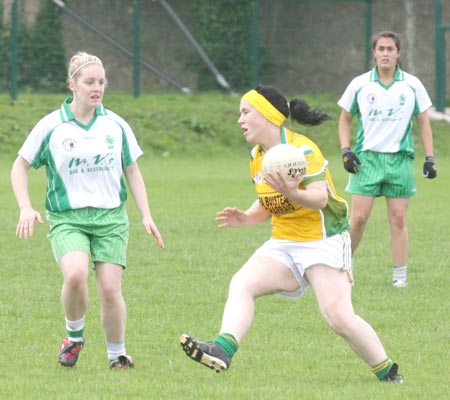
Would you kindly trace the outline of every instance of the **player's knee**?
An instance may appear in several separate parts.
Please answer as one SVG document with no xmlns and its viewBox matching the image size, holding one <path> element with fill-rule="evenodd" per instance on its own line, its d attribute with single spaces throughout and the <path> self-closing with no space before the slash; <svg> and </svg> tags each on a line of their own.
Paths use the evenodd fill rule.
<svg viewBox="0 0 450 400">
<path fill-rule="evenodd" d="M 87 289 L 87 281 L 86 277 L 82 274 L 70 273 L 66 273 L 64 276 L 64 286 L 74 291 L 78 291 Z"/>
<path fill-rule="evenodd" d="M 325 320 L 332 330 L 338 334 L 345 337 L 351 326 L 351 320 L 354 313 L 343 309 L 331 306 L 326 309 L 322 310 L 322 314 Z"/>
<path fill-rule="evenodd" d="M 118 303 L 123 301 L 123 298 L 121 290 L 120 285 L 112 284 L 102 284 L 100 288 L 99 289 L 99 295 L 102 303 L 104 304 L 108 304 L 109 305 Z"/>
<path fill-rule="evenodd" d="M 369 215 L 362 213 L 353 213 L 351 217 L 350 225 L 354 228 L 361 228 L 365 227 L 366 224 L 369 217 Z"/>
<path fill-rule="evenodd" d="M 389 217 L 391 227 L 397 230 L 402 230 L 406 228 L 406 216 L 402 215 L 397 215 Z"/>
</svg>

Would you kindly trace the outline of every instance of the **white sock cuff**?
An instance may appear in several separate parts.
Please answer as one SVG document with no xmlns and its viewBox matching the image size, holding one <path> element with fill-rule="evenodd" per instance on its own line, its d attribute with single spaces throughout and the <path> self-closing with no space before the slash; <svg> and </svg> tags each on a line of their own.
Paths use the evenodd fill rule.
<svg viewBox="0 0 450 400">
<path fill-rule="evenodd" d="M 111 342 L 107 340 L 106 342 L 108 357 L 109 360 L 114 360 L 118 359 L 118 357 L 122 355 L 126 355 L 125 341 L 117 342 Z"/>
<path fill-rule="evenodd" d="M 65 317 L 66 326 L 66 330 L 70 332 L 76 332 L 81 330 L 84 329 L 85 323 L 85 316 L 84 316 L 80 319 L 75 321 L 71 321 L 66 318 Z"/>
</svg>

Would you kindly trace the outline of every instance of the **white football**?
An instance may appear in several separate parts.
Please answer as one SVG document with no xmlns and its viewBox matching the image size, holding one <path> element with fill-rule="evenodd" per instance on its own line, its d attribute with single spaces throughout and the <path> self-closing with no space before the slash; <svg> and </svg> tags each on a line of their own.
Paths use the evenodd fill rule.
<svg viewBox="0 0 450 400">
<path fill-rule="evenodd" d="M 270 172 L 280 171 L 283 174 L 290 179 L 294 179 L 294 176 L 298 173 L 300 177 L 300 183 L 306 174 L 307 164 L 303 151 L 299 148 L 290 144 L 281 144 L 271 147 L 264 156 L 262 165 L 264 176 Z"/>
</svg>

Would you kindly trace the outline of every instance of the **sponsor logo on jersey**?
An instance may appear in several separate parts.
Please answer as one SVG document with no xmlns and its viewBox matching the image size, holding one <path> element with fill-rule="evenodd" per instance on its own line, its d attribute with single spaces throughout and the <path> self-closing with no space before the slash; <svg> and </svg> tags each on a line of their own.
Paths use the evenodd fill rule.
<svg viewBox="0 0 450 400">
<path fill-rule="evenodd" d="M 69 152 L 73 151 L 76 147 L 76 143 L 75 140 L 68 138 L 70 139 L 65 139 L 62 144 L 62 146 L 65 150 Z"/>
<path fill-rule="evenodd" d="M 371 93 L 367 95 L 366 100 L 369 104 L 371 104 L 375 103 L 376 99 L 376 95 L 372 93 Z"/>
</svg>

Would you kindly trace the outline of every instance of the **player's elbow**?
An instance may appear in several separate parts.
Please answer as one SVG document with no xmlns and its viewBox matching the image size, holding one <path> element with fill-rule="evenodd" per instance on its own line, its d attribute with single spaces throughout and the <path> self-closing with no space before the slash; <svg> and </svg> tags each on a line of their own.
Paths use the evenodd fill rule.
<svg viewBox="0 0 450 400">
<path fill-rule="evenodd" d="M 328 202 L 328 195 L 326 194 L 321 196 L 317 199 L 317 209 L 323 210 L 321 209 L 323 209 L 327 206 Z"/>
</svg>

